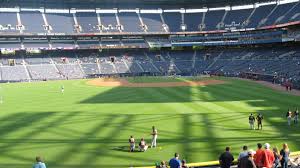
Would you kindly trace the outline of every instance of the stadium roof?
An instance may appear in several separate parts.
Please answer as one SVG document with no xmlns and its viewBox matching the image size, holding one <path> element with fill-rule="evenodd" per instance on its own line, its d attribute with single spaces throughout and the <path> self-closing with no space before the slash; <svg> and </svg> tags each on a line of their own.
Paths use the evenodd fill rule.
<svg viewBox="0 0 300 168">
<path fill-rule="evenodd" d="M 14 7 L 18 6 L 23 7 L 41 7 L 52 8 L 56 7 L 69 8 L 96 8 L 94 7 L 101 8 L 158 8 L 156 7 L 165 8 L 185 8 L 190 7 L 188 8 L 207 7 L 212 7 L 224 5 L 233 5 L 252 4 L 258 2 L 265 2 L 271 0 L 25 0 L 27 1 L 21 0 L 2 0 L 0 3 L 1 7 Z"/>
</svg>

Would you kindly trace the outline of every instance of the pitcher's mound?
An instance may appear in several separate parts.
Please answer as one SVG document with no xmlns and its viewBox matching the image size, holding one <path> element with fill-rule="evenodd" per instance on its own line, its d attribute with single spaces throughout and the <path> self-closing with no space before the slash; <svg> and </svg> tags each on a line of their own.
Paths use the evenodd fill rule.
<svg viewBox="0 0 300 168">
<path fill-rule="evenodd" d="M 124 79 L 108 78 L 97 78 L 99 79 L 94 79 L 87 82 L 87 84 L 95 86 L 110 87 L 171 87 L 190 86 L 203 86 L 210 85 L 223 84 L 226 82 L 220 80 L 210 79 L 199 81 L 194 81 L 174 82 L 167 82 L 147 83 L 131 83 Z"/>
</svg>

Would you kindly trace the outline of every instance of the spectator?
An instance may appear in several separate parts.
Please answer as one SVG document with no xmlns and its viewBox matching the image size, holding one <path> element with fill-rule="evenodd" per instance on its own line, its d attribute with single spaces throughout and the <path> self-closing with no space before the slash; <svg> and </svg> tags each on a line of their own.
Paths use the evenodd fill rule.
<svg viewBox="0 0 300 168">
<path fill-rule="evenodd" d="M 274 146 L 273 151 L 274 156 L 275 160 L 274 163 L 273 168 L 278 168 L 279 166 L 280 159 L 280 155 L 278 149 L 275 147 Z"/>
<path fill-rule="evenodd" d="M 135 140 L 133 136 L 130 136 L 129 141 L 130 148 L 130 152 L 133 152 L 135 148 Z"/>
<path fill-rule="evenodd" d="M 242 158 L 246 156 L 248 156 L 248 150 L 247 152 L 248 148 L 245 144 L 245 146 L 243 146 L 243 151 L 241 152 L 240 153 L 238 157 L 238 161 Z"/>
<path fill-rule="evenodd" d="M 263 161 L 263 167 L 268 168 L 272 168 L 273 164 L 275 160 L 273 152 L 270 149 L 270 144 L 268 143 L 267 142 L 264 146 L 265 150 L 263 152 L 262 163 Z"/>
<path fill-rule="evenodd" d="M 180 168 L 188 168 L 188 166 L 186 164 L 186 160 L 183 159 L 181 163 L 182 163 L 182 167 Z"/>
<path fill-rule="evenodd" d="M 221 168 L 230 168 L 231 165 L 234 159 L 233 155 L 230 153 L 230 147 L 226 147 L 225 152 L 220 155 L 219 160 L 219 161 Z"/>
<path fill-rule="evenodd" d="M 160 165 L 157 165 L 156 168 L 168 168 L 165 161 L 161 161 Z"/>
<path fill-rule="evenodd" d="M 285 142 L 283 145 L 283 148 L 280 152 L 281 158 L 281 162 L 280 160 L 281 164 L 281 167 L 284 168 L 288 168 L 288 163 L 289 159 L 290 151 L 287 144 Z"/>
<path fill-rule="evenodd" d="M 46 168 L 46 166 L 44 162 L 43 164 L 42 158 L 39 156 L 36 157 L 36 162 L 33 166 L 33 168 Z"/>
<path fill-rule="evenodd" d="M 250 150 L 247 152 L 247 156 L 243 157 L 239 160 L 238 167 L 239 168 L 256 168 L 256 166 L 254 162 L 254 158 L 255 152 L 256 151 Z"/>
<path fill-rule="evenodd" d="M 177 153 L 176 152 L 174 158 L 172 158 L 169 162 L 170 168 L 181 168 L 181 161 L 179 159 L 179 154 Z"/>
<path fill-rule="evenodd" d="M 264 166 L 263 165 L 262 161 L 263 155 L 262 144 L 260 143 L 257 144 L 258 149 L 256 150 L 256 154 L 254 156 L 254 160 L 256 167 L 260 168 Z"/>
<path fill-rule="evenodd" d="M 141 138 L 141 140 L 139 144 L 139 148 L 141 152 L 145 152 L 148 148 L 148 146 L 145 141 L 144 138 Z"/>
</svg>

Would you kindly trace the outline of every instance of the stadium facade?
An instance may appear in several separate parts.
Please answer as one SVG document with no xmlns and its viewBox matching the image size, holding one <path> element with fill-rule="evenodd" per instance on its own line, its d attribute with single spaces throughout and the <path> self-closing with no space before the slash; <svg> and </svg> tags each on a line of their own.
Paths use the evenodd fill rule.
<svg viewBox="0 0 300 168">
<path fill-rule="evenodd" d="M 300 48 L 298 47 L 300 38 L 300 0 L 270 1 L 229 1 L 219 0 L 199 3 L 194 0 L 166 1 L 109 1 L 55 1 L 51 0 L 37 1 L 32 0 L 23 2 L 13 0 L 4 2 L 0 12 L 0 45 L 1 51 L 0 82 L 83 78 L 110 75 L 167 75 L 178 74 L 182 75 L 211 74 L 256 78 L 281 82 L 288 81 L 299 87 L 300 73 Z"/>
</svg>

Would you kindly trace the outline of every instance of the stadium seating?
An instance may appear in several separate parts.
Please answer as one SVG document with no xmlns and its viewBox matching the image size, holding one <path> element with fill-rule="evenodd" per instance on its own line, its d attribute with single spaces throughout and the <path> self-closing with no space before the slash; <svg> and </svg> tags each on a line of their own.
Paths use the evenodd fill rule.
<svg viewBox="0 0 300 168">
<path fill-rule="evenodd" d="M 163 13 L 163 15 L 165 22 L 167 25 L 169 29 L 169 32 L 180 32 L 182 31 L 181 27 L 182 21 L 181 13 L 177 12 L 165 12 L 167 13 Z"/>
<path fill-rule="evenodd" d="M 81 33 L 99 33 L 100 31 L 98 27 L 98 21 L 96 13 L 91 12 L 89 13 L 82 13 L 80 12 L 75 14 L 76 16 L 77 21 L 81 28 Z"/>
<path fill-rule="evenodd" d="M 150 32 L 165 32 L 165 31 L 163 27 L 163 22 L 162 22 L 160 14 L 156 14 L 144 13 L 145 14 L 140 14 L 142 18 L 143 22 L 147 27 L 147 31 Z"/>
<path fill-rule="evenodd" d="M 9 81 L 38 80 L 47 80 L 68 78 L 71 79 L 77 79 L 87 77 L 91 75 L 133 74 L 139 75 L 143 73 L 150 74 L 157 74 L 164 75 L 176 73 L 184 75 L 212 73 L 221 73 L 230 76 L 238 76 L 242 73 L 248 72 L 269 75 L 287 76 L 295 81 L 299 81 L 300 67 L 300 49 L 293 47 L 279 47 L 275 48 L 242 48 L 219 50 L 183 51 L 141 51 L 137 50 L 120 52 L 114 51 L 99 53 L 89 51 L 73 52 L 61 52 L 57 51 L 47 55 L 34 55 L 3 57 L 0 62 L 2 66 L 1 71 L 2 75 L 1 80 Z M 15 60 L 16 66 L 9 66 L 9 60 Z M 114 57 L 114 62 L 110 59 Z"/>
<path fill-rule="evenodd" d="M 225 11 L 223 10 L 219 10 L 217 11 L 209 11 L 206 13 L 204 21 L 205 21 L 205 25 L 203 29 L 201 29 L 207 31 L 214 30 L 218 30 L 219 28 L 217 27 L 220 22 L 221 22 L 223 17 L 225 13 Z"/>
<path fill-rule="evenodd" d="M 45 29 L 44 28 L 45 23 L 42 16 L 42 13 L 38 12 L 20 12 L 20 14 L 21 22 L 24 27 L 24 28 L 23 32 L 28 33 L 46 33 Z"/>
<path fill-rule="evenodd" d="M 118 25 L 116 17 L 117 16 L 113 13 L 102 13 L 104 14 L 100 14 L 101 25 L 103 26 L 102 31 L 102 32 L 106 33 L 104 32 L 119 32 Z"/>
<path fill-rule="evenodd" d="M 185 31 L 199 31 L 200 29 L 200 25 L 202 22 L 203 17 L 203 13 L 188 13 L 184 14 L 184 23 L 187 27 L 187 30 Z"/>
<path fill-rule="evenodd" d="M 123 12 L 118 14 L 120 20 L 120 24 L 123 25 L 124 29 L 123 31 L 128 32 L 144 32 L 142 28 L 141 23 L 138 17 L 137 13 L 133 12 Z"/>
<path fill-rule="evenodd" d="M 12 12 L 0 12 L 0 33 L 3 32 L 14 33 L 18 33 L 20 32 L 17 28 L 18 23 L 17 18 L 17 14 Z"/>
<path fill-rule="evenodd" d="M 74 25 L 75 25 L 73 17 L 71 14 L 66 14 L 58 13 L 60 14 L 54 13 L 47 13 L 46 16 L 48 24 L 52 27 L 51 33 L 66 33 L 70 34 L 74 33 L 75 28 Z"/>
<path fill-rule="evenodd" d="M 247 28 L 254 28 L 258 27 L 261 21 L 267 17 L 270 12 L 271 14 L 271 12 L 276 5 L 264 5 L 266 6 L 261 6 L 255 9 L 255 11 L 251 17 L 250 16 L 249 22 L 246 27 Z"/>
</svg>

